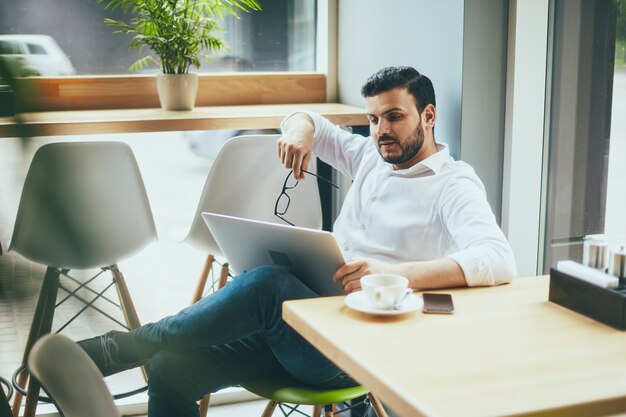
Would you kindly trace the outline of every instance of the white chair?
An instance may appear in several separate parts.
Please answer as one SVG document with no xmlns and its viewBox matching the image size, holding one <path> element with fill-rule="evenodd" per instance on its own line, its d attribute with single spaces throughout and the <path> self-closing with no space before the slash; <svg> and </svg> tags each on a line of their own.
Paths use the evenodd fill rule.
<svg viewBox="0 0 626 417">
<path fill-rule="evenodd" d="M 201 212 L 211 212 L 276 223 L 283 223 L 274 213 L 275 203 L 281 192 L 285 179 L 290 171 L 282 166 L 277 155 L 276 142 L 280 135 L 246 135 L 231 138 L 223 145 L 214 162 L 208 175 L 189 231 L 184 241 L 206 253 L 207 257 L 192 299 L 192 304 L 203 298 L 209 275 L 212 271 L 215 258 L 223 255 L 201 216 Z M 322 225 L 322 214 L 317 179 L 310 175 L 289 193 L 291 202 L 287 216 L 289 221 L 299 226 L 320 229 Z M 227 259 L 222 265 L 218 280 L 212 280 L 209 290 L 215 290 L 224 286 L 229 275 Z M 210 396 L 208 394 L 200 403 L 200 416 L 206 416 Z M 307 170 L 316 174 L 316 162 L 312 159 Z"/>
<path fill-rule="evenodd" d="M 203 296 L 209 274 L 216 256 L 221 257 L 221 251 L 208 229 L 201 216 L 201 212 L 211 212 L 277 223 L 283 222 L 274 215 L 274 207 L 289 170 L 282 166 L 276 153 L 276 142 L 280 135 L 249 135 L 233 137 L 226 142 L 218 154 L 207 177 L 190 229 L 184 241 L 206 253 L 207 257 L 192 299 L 194 303 Z M 322 214 L 316 177 L 309 176 L 290 192 L 291 202 L 287 219 L 299 226 L 320 229 L 322 225 Z M 228 275 L 228 266 L 223 264 L 219 282 L 212 282 L 212 288 L 223 286 Z M 308 171 L 316 173 L 316 163 L 312 158 Z"/>
<path fill-rule="evenodd" d="M 58 291 L 62 289 L 69 294 L 64 300 L 74 297 L 84 304 L 79 313 L 90 307 L 103 313 L 123 327 L 136 328 L 140 323 L 123 276 L 117 266 L 118 262 L 141 249 L 156 238 L 156 231 L 147 196 L 137 163 L 129 146 L 120 142 L 73 142 L 47 144 L 38 149 L 33 158 L 24 185 L 9 250 L 15 251 L 30 260 L 47 266 L 23 358 L 23 364 L 14 377 L 17 381 L 13 410 L 19 410 L 28 376 L 23 370 L 31 348 L 42 335 L 50 333 Z M 91 280 L 83 282 L 69 275 L 70 270 L 101 268 L 96 277 L 109 270 L 113 278 L 103 291 L 95 291 L 88 285 Z M 112 286 L 116 287 L 126 324 L 121 322 L 98 307 L 96 301 L 117 304 L 105 295 L 105 291 Z M 25 416 L 34 416 L 39 396 L 39 384 L 30 382 L 27 394 Z M 60 331 L 70 323 L 66 323 L 55 331 Z M 71 288 L 64 286 L 64 282 L 71 282 Z M 84 295 L 87 291 L 92 295 L 91 299 Z"/>
<path fill-rule="evenodd" d="M 61 334 L 43 336 L 32 348 L 28 361 L 29 370 L 52 398 L 55 404 L 65 417 L 120 417 L 119 413 L 101 374 L 97 367 L 91 359 L 78 344 Z"/>
</svg>

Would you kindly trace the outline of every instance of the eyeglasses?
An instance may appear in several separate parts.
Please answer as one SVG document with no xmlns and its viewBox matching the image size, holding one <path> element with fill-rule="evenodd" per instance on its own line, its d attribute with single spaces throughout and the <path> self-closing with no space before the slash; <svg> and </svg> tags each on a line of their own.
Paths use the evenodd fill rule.
<svg viewBox="0 0 626 417">
<path fill-rule="evenodd" d="M 287 193 L 288 190 L 292 190 L 298 185 L 299 181 L 292 177 L 294 171 L 290 171 L 285 179 L 281 192 L 279 196 L 276 201 L 275 206 L 274 212 L 275 216 L 291 226 L 295 226 L 295 224 L 289 221 L 283 217 L 286 213 L 289 207 L 291 201 L 290 197 Z M 316 177 L 322 180 L 338 190 L 339 187 L 326 178 L 305 170 L 303 172 Z"/>
</svg>

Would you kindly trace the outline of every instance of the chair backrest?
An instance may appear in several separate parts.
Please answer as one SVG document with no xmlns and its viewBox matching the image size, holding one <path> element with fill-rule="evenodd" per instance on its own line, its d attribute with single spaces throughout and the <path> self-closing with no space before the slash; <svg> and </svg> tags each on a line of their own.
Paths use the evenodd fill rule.
<svg viewBox="0 0 626 417">
<path fill-rule="evenodd" d="M 112 397 L 105 383 L 102 375 L 91 359 L 78 344 L 61 334 L 55 334 L 45 336 L 38 340 L 29 354 L 28 363 L 30 371 L 39 381 L 52 398 L 65 417 L 119 417 L 120 413 L 117 410 Z"/>
<path fill-rule="evenodd" d="M 13 250 L 33 261 L 52 266 L 84 269 L 114 264 L 142 248 L 156 238 L 156 230 L 142 178 L 132 151 L 127 144 L 120 142 L 72 142 L 47 144 L 38 149 L 33 158 L 24 185 L 9 250 Z"/>
<path fill-rule="evenodd" d="M 210 254 L 221 255 L 220 250 L 200 214 L 205 211 L 276 223 L 284 223 L 274 215 L 275 202 L 280 194 L 289 170 L 283 167 L 278 158 L 276 150 L 276 142 L 280 135 L 250 135 L 234 137 L 225 143 L 215 160 L 209 173 L 186 241 Z M 317 179 L 309 176 L 295 188 L 289 191 L 291 202 L 285 218 L 298 226 L 320 229 L 322 225 L 322 216 Z M 309 171 L 316 173 L 315 158 L 309 164 Z"/>
</svg>

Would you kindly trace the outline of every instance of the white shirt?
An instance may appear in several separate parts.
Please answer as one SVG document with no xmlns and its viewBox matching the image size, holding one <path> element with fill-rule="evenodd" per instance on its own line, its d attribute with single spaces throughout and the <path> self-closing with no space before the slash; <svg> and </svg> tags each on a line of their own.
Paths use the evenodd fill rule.
<svg viewBox="0 0 626 417">
<path fill-rule="evenodd" d="M 407 169 L 398 170 L 382 159 L 372 139 L 350 133 L 334 125 L 326 119 L 312 112 L 306 112 L 315 122 L 314 154 L 353 180 L 333 229 L 333 233 L 346 259 L 371 258 L 392 263 L 432 260 L 447 257 L 454 259 L 462 269 L 468 286 L 495 285 L 511 281 L 515 274 L 515 261 L 509 244 L 497 224 L 487 200 L 483 184 L 469 165 L 451 158 L 447 145 L 437 144 L 438 152 Z"/>
</svg>

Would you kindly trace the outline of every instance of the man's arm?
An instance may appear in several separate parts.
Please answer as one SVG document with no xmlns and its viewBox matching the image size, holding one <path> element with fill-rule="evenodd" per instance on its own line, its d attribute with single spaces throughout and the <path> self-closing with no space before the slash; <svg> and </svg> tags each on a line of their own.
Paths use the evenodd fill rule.
<svg viewBox="0 0 626 417">
<path fill-rule="evenodd" d="M 304 179 L 304 170 L 308 170 L 308 164 L 312 156 L 313 142 L 315 125 L 310 116 L 304 113 L 294 113 L 282 122 L 282 135 L 277 142 L 277 152 L 280 160 L 285 167 L 293 170 L 295 179 L 300 180 Z"/>
<path fill-rule="evenodd" d="M 335 281 L 340 282 L 346 293 L 360 290 L 360 278 L 365 275 L 375 273 L 386 273 L 402 275 L 408 278 L 410 287 L 416 289 L 425 289 L 459 287 L 467 286 L 463 271 L 452 258 L 447 257 L 435 260 L 408 262 L 396 264 L 392 264 L 372 259 L 361 259 L 348 262 L 338 269 L 334 277 Z"/>
<path fill-rule="evenodd" d="M 360 163 L 366 148 L 373 143 L 363 136 L 358 134 L 354 134 L 334 124 L 327 119 L 311 111 L 302 110 L 289 115 L 282 121 L 281 126 L 283 134 L 277 145 L 278 156 L 287 168 L 294 168 L 295 173 L 301 160 L 300 168 L 307 169 L 310 158 L 314 155 L 341 173 L 349 178 L 353 178 L 355 171 Z M 300 179 L 304 178 L 300 170 Z"/>
<path fill-rule="evenodd" d="M 440 217 L 445 220 L 447 231 L 455 242 L 457 250 L 441 258 L 427 261 L 413 261 L 397 264 L 392 264 L 370 259 L 356 260 L 349 262 L 340 268 L 335 275 L 335 280 L 341 282 L 347 293 L 360 288 L 359 278 L 370 273 L 393 273 L 406 276 L 409 280 L 412 288 L 419 289 L 470 286 L 496 285 L 511 281 L 515 275 L 515 261 L 511 248 L 502 232 L 496 223 L 478 179 L 469 173 L 450 182 L 441 195 L 439 203 Z"/>
<path fill-rule="evenodd" d="M 484 189 L 478 179 L 472 175 L 466 175 L 455 179 L 448 184 L 441 196 L 440 203 L 440 217 L 445 219 L 448 232 L 458 247 L 457 252 L 448 254 L 461 268 L 464 272 L 466 280 L 469 286 L 482 286 L 495 285 L 510 282 L 516 274 L 515 259 L 511 248 L 507 240 L 497 223 L 485 196 Z"/>
</svg>

